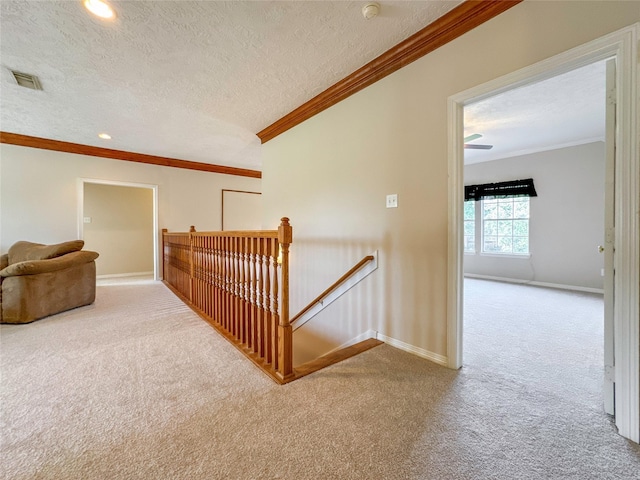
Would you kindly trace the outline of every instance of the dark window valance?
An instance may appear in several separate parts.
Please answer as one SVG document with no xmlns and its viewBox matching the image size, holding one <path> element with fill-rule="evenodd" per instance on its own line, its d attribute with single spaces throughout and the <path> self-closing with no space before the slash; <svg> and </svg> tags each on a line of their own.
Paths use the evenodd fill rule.
<svg viewBox="0 0 640 480">
<path fill-rule="evenodd" d="M 532 179 L 524 179 L 520 180 L 465 186 L 465 201 L 472 200 L 478 201 L 484 198 L 493 198 L 520 197 L 527 196 L 532 197 L 537 196 Z"/>
</svg>

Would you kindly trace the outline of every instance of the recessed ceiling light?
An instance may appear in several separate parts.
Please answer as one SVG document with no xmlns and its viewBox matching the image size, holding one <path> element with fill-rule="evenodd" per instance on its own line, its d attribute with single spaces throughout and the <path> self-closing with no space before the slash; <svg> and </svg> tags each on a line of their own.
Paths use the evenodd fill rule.
<svg viewBox="0 0 640 480">
<path fill-rule="evenodd" d="M 102 18 L 107 19 L 111 19 L 115 18 L 115 11 L 105 2 L 101 0 L 84 0 L 83 3 L 86 9 L 95 15 Z"/>
<path fill-rule="evenodd" d="M 98 137 L 102 139 L 109 140 L 112 138 L 109 134 L 105 133 L 101 133 L 97 135 L 99 136 Z"/>
</svg>

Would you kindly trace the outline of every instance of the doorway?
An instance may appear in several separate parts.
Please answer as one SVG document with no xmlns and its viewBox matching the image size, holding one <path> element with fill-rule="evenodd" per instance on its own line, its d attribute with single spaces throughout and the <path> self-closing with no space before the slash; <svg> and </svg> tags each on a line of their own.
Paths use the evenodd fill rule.
<svg viewBox="0 0 640 480">
<path fill-rule="evenodd" d="M 470 142 L 465 149 L 464 183 L 465 197 L 464 212 L 464 316 L 465 332 L 465 352 L 477 352 L 477 342 L 486 342 L 485 347 L 502 345 L 499 359 L 504 360 L 508 350 L 525 338 L 528 346 L 513 353 L 509 362 L 495 364 L 500 369 L 514 369 L 517 360 L 529 364 L 522 372 L 523 380 L 537 369 L 543 371 L 550 362 L 558 374 L 565 374 L 566 380 L 556 384 L 558 393 L 572 381 L 596 398 L 604 393 L 605 412 L 614 414 L 612 380 L 601 375 L 614 361 L 603 353 L 611 353 L 613 344 L 611 311 L 605 319 L 602 301 L 605 280 L 612 281 L 611 262 L 604 262 L 611 245 L 605 246 L 605 212 L 605 166 L 613 161 L 606 147 L 607 81 L 608 61 L 614 71 L 615 59 L 594 63 L 538 83 L 517 88 L 464 107 L 465 136 Z M 527 302 L 522 296 L 543 296 L 536 288 L 509 287 L 495 281 L 554 288 L 565 291 L 546 295 L 541 302 Z M 584 303 L 593 306 L 595 312 L 581 313 L 582 322 L 576 320 L 573 312 L 585 312 Z M 504 312 L 513 312 L 513 308 L 504 308 L 504 300 L 519 308 L 520 314 L 504 316 Z M 516 195 L 495 197 L 500 188 Z M 492 288 L 470 279 L 492 280 Z M 477 331 L 493 331 L 490 340 Z M 589 292 L 593 295 L 578 295 L 567 291 Z M 478 289 L 487 291 L 482 297 L 476 294 Z M 491 307 L 503 305 L 498 311 Z M 585 351 L 596 352 L 586 356 Z"/>
<path fill-rule="evenodd" d="M 450 223 L 449 250 L 448 365 L 452 368 L 459 368 L 463 365 L 462 322 L 463 300 L 463 143 L 464 131 L 463 112 L 464 106 L 512 89 L 544 80 L 611 57 L 616 59 L 615 87 L 616 110 L 614 202 L 615 206 L 615 234 L 612 239 L 615 249 L 614 267 L 616 272 L 612 297 L 615 353 L 615 399 L 616 425 L 620 434 L 635 441 L 640 442 L 639 365 L 640 361 L 639 336 L 639 307 L 640 289 L 638 261 L 640 256 L 637 240 L 639 231 L 638 216 L 640 185 L 638 178 L 636 155 L 638 135 L 636 124 L 637 87 L 635 81 L 637 70 L 637 42 L 639 28 L 637 24 L 547 60 L 449 98 L 450 139 L 449 167 L 450 179 L 449 213 Z"/>
<path fill-rule="evenodd" d="M 79 217 L 78 221 L 79 237 L 84 240 L 87 248 L 100 252 L 100 256 L 96 263 L 98 278 L 123 277 L 144 277 L 158 279 L 157 193 L 157 186 L 123 182 L 116 182 L 87 179 L 81 179 L 79 186 Z"/>
</svg>

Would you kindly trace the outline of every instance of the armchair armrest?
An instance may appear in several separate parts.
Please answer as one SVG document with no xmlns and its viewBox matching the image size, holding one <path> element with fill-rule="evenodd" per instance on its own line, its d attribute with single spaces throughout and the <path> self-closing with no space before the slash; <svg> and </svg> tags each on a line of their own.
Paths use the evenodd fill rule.
<svg viewBox="0 0 640 480">
<path fill-rule="evenodd" d="M 0 256 L 0 271 L 8 266 L 8 254 L 4 254 Z"/>
<path fill-rule="evenodd" d="M 61 270 L 93 261 L 100 255 L 96 252 L 88 251 L 77 251 L 59 257 L 43 260 L 36 260 L 19 262 L 8 266 L 0 271 L 0 277 L 6 277 L 24 275 L 33 275 Z"/>
</svg>

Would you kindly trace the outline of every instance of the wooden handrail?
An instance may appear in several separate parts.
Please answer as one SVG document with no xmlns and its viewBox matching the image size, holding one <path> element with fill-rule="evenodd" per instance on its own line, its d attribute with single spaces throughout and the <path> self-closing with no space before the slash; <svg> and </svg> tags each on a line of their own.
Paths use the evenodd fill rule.
<svg viewBox="0 0 640 480">
<path fill-rule="evenodd" d="M 190 235 L 196 237 L 209 237 L 213 236 L 218 237 L 231 237 L 254 238 L 278 238 L 278 230 L 245 231 L 203 231 L 201 232 L 195 231 L 195 227 L 192 226 L 189 232 L 169 232 L 164 228 L 162 233 L 171 236 L 188 236 Z"/>
<path fill-rule="evenodd" d="M 355 273 L 367 263 L 375 259 L 374 255 L 368 255 L 361 260 L 353 267 L 311 302 L 289 321 L 291 325 L 300 318 L 324 298 L 330 294 L 334 290 Z"/>
</svg>

